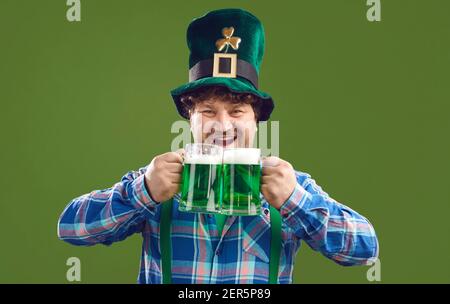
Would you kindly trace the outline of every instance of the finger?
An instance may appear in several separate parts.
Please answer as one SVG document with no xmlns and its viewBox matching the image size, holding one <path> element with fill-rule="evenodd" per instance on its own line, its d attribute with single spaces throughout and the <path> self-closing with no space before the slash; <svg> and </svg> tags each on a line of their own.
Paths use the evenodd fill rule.
<svg viewBox="0 0 450 304">
<path fill-rule="evenodd" d="M 164 155 L 164 161 L 168 163 L 178 163 L 182 164 L 183 162 L 183 158 L 181 154 L 176 152 L 169 152 Z"/>
<path fill-rule="evenodd" d="M 261 186 L 266 185 L 264 186 L 269 186 L 272 188 L 278 188 L 283 186 L 283 180 L 273 176 L 266 176 L 261 179 Z"/>
<path fill-rule="evenodd" d="M 181 148 L 176 151 L 174 152 L 178 154 L 182 157 L 183 161 L 184 160 L 185 154 L 185 149 Z"/>
<path fill-rule="evenodd" d="M 177 173 L 174 173 L 168 172 L 166 176 L 164 177 L 166 177 L 171 181 L 177 182 L 181 181 L 181 174 Z"/>
<path fill-rule="evenodd" d="M 176 173 L 178 174 L 182 173 L 183 167 L 184 166 L 178 163 L 166 163 L 165 166 L 168 172 L 172 173 Z"/>
<path fill-rule="evenodd" d="M 275 177 L 271 176 L 262 176 L 261 179 L 261 185 L 273 184 L 277 182 L 277 179 Z"/>
<path fill-rule="evenodd" d="M 263 167 L 262 170 L 262 174 L 263 176 L 268 175 L 276 175 L 280 170 L 281 169 L 277 166 L 278 167 Z"/>
<path fill-rule="evenodd" d="M 262 185 L 261 186 L 261 192 L 263 195 L 267 195 L 267 193 L 270 193 L 270 187 L 268 185 L 264 184 Z"/>
<path fill-rule="evenodd" d="M 262 160 L 262 164 L 263 168 L 266 167 L 275 167 L 279 165 L 280 164 L 280 160 L 279 158 L 274 156 L 269 156 L 271 157 L 263 157 Z"/>
</svg>

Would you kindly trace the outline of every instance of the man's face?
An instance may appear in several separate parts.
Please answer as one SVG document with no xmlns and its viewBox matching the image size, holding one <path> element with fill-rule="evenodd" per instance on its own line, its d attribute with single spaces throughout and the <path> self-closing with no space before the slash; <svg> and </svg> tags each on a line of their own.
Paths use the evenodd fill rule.
<svg viewBox="0 0 450 304">
<path fill-rule="evenodd" d="M 206 143 L 219 145 L 223 147 L 252 147 L 256 129 L 256 123 L 255 114 L 251 105 L 243 103 L 239 104 L 235 104 L 231 102 L 224 101 L 216 98 L 213 98 L 202 102 L 197 103 L 190 116 L 191 130 L 194 138 L 194 142 L 199 143 Z"/>
</svg>

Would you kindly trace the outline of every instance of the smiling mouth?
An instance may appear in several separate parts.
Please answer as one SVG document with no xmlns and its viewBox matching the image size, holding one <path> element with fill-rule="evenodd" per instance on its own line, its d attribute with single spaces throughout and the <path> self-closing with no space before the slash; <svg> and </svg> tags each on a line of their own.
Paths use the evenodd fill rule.
<svg viewBox="0 0 450 304">
<path fill-rule="evenodd" d="M 225 147 L 230 145 L 237 139 L 237 135 L 233 136 L 235 137 L 224 137 L 214 138 L 213 143 L 214 144 Z"/>
</svg>

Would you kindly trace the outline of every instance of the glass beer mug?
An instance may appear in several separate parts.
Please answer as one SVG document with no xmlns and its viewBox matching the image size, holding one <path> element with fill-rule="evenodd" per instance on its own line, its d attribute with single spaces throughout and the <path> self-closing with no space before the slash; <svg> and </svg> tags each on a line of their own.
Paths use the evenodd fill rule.
<svg viewBox="0 0 450 304">
<path fill-rule="evenodd" d="M 222 182 L 221 184 L 223 150 L 220 146 L 209 144 L 194 143 L 186 145 L 184 162 L 182 176 L 181 191 L 181 195 L 179 207 L 180 211 L 212 213 L 218 213 L 220 209 Z"/>
<path fill-rule="evenodd" d="M 223 194 L 222 196 L 221 213 L 228 215 L 257 215 L 261 214 L 260 184 L 261 172 L 261 162 L 260 164 L 261 154 L 260 149 L 254 148 L 230 148 L 223 150 L 222 187 Z"/>
</svg>

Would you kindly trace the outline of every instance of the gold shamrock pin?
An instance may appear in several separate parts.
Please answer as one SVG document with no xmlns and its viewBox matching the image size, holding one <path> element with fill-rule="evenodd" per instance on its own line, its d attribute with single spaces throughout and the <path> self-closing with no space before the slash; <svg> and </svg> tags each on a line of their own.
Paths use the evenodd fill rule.
<svg viewBox="0 0 450 304">
<path fill-rule="evenodd" d="M 226 52 L 227 51 L 229 44 L 236 51 L 239 47 L 239 43 L 241 42 L 241 38 L 239 37 L 232 37 L 234 32 L 234 28 L 232 27 L 226 27 L 222 29 L 222 33 L 225 38 L 218 39 L 216 42 L 216 46 L 218 50 L 218 51 L 222 51 L 226 45 L 227 49 L 224 51 Z"/>
</svg>

